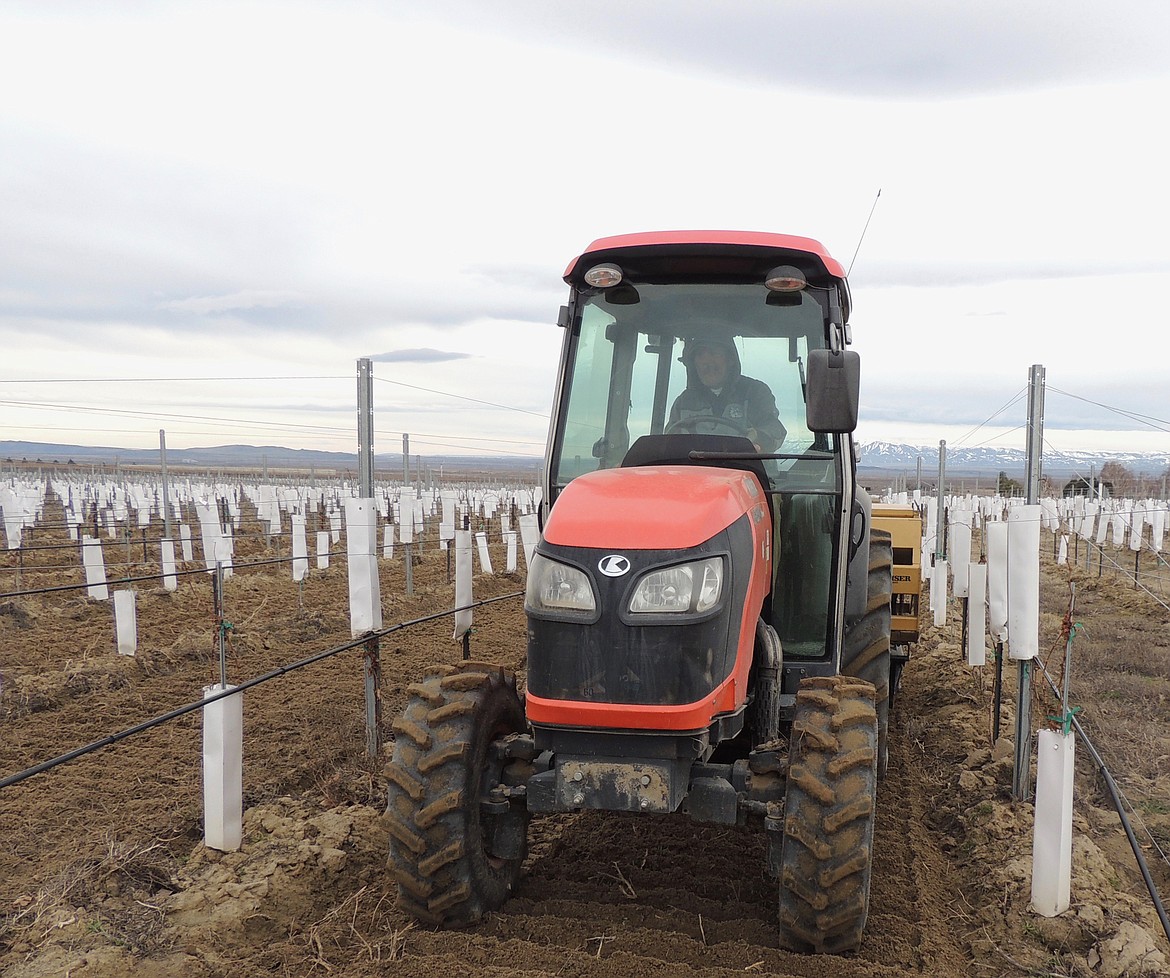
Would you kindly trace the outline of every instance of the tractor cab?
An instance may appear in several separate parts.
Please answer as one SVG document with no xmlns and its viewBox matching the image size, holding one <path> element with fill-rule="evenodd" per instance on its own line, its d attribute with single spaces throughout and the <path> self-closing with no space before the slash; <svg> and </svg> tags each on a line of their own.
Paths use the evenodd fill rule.
<svg viewBox="0 0 1170 978">
<path fill-rule="evenodd" d="M 763 493 L 774 544 L 769 592 L 764 600 L 763 617 L 778 631 L 786 660 L 819 660 L 831 670 L 843 589 L 838 575 L 849 555 L 842 543 L 854 505 L 852 435 L 857 409 L 856 361 L 846 365 L 846 326 L 850 297 L 842 268 L 816 241 L 787 235 L 716 232 L 666 232 L 603 239 L 592 244 L 564 273 L 572 293 L 560 319 L 565 331 L 560 377 L 547 455 L 545 493 L 546 517 L 566 488 L 581 475 L 634 466 L 677 464 L 751 471 Z M 726 365 L 721 377 L 709 365 L 712 359 Z"/>
</svg>

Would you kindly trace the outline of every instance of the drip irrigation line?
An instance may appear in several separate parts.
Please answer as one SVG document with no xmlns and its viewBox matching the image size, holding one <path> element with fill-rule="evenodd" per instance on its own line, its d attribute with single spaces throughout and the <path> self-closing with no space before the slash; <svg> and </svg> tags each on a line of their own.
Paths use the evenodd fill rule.
<svg viewBox="0 0 1170 978">
<path fill-rule="evenodd" d="M 523 590 L 481 600 L 449 610 L 434 613 L 363 634 L 361 637 L 282 666 L 228 689 L 209 695 L 205 698 L 185 705 L 12 775 L 0 779 L 0 791 L 63 764 L 117 743 L 134 735 L 179 718 L 232 695 L 241 694 L 245 691 L 336 655 L 364 645 L 369 642 L 408 628 L 440 619 L 460 612 L 522 596 Z"/>
<path fill-rule="evenodd" d="M 1168 941 L 1170 941 L 1170 920 L 1164 907 L 1159 893 L 1129 819 L 1117 785 L 1104 760 L 1085 731 L 1077 716 L 1073 714 L 1068 718 L 1085 746 L 1103 778 L 1114 803 L 1144 881 Z M 1058 700 L 1062 699 L 1060 692 L 1053 681 L 1042 661 L 1039 661 L 1041 672 Z"/>
</svg>

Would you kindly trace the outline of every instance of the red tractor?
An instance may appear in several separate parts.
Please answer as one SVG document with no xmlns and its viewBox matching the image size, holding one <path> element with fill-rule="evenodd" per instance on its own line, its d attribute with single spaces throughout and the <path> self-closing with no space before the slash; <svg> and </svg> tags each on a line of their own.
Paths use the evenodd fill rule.
<svg viewBox="0 0 1170 978">
<path fill-rule="evenodd" d="M 848 348 L 850 295 L 843 268 L 815 240 L 776 233 L 680 232 L 634 234 L 597 240 L 567 268 L 570 297 L 559 318 L 564 340 L 545 463 L 542 536 L 527 573 L 528 644 L 526 690 L 505 669 L 483 662 L 437 667 L 409 690 L 411 698 L 397 722 L 389 780 L 390 869 L 403 910 L 434 926 L 468 926 L 502 905 L 519 881 L 530 814 L 586 810 L 674 813 L 705 823 L 759 825 L 768 838 L 767 870 L 778 880 L 780 945 L 801 952 L 844 952 L 860 946 L 868 912 L 877 783 L 885 768 L 890 659 L 891 546 L 888 533 L 871 529 L 869 496 L 857 485 L 853 440 L 858 408 L 859 357 Z"/>
</svg>

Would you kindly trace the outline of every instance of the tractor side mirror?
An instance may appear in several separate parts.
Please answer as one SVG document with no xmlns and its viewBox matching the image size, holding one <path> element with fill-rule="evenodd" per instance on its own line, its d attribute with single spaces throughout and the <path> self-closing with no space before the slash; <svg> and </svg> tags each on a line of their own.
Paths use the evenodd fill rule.
<svg viewBox="0 0 1170 978">
<path fill-rule="evenodd" d="M 816 433 L 842 433 L 855 431 L 857 425 L 860 384 L 860 357 L 854 350 L 831 351 L 827 349 L 815 349 L 808 353 L 806 419 L 809 430 Z"/>
</svg>

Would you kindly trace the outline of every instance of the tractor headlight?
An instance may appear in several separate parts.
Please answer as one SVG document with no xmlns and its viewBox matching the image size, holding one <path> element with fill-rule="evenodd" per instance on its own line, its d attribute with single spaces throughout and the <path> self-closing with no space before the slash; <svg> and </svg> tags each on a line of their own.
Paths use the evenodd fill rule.
<svg viewBox="0 0 1170 978">
<path fill-rule="evenodd" d="M 630 600 L 629 609 L 630 614 L 701 614 L 714 608 L 720 600 L 724 575 L 724 566 L 722 557 L 713 557 L 703 560 L 669 567 L 646 574 L 639 582 Z"/>
<path fill-rule="evenodd" d="M 578 568 L 552 560 L 538 553 L 534 556 L 528 571 L 525 602 L 526 610 L 536 612 L 571 612 L 594 613 L 597 607 L 592 586 L 587 575 Z"/>
</svg>

